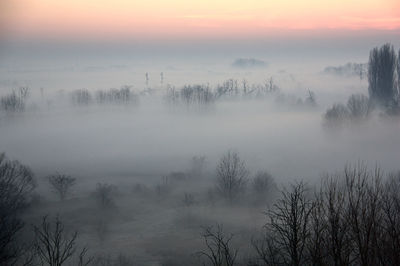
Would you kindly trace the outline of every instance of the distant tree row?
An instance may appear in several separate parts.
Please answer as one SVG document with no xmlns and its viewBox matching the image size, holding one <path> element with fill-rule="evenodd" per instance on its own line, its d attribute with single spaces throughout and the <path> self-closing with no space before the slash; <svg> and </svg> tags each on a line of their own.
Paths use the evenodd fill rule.
<svg viewBox="0 0 400 266">
<path fill-rule="evenodd" d="M 25 110 L 25 103 L 30 91 L 28 87 L 20 87 L 19 89 L 15 90 L 13 90 L 10 94 L 2 96 L 0 99 L 0 110 L 2 110 L 6 112 L 20 112 Z"/>
<path fill-rule="evenodd" d="M 93 102 L 93 101 L 99 104 L 124 104 L 133 103 L 137 102 L 137 97 L 131 90 L 130 86 L 124 86 L 119 89 L 99 90 L 94 93 L 94 96 L 88 89 L 81 89 L 71 92 L 71 99 L 73 103 L 77 105 L 84 106 L 89 104 Z"/>
<path fill-rule="evenodd" d="M 241 82 L 236 79 L 229 79 L 213 88 L 208 85 L 185 85 L 181 88 L 177 88 L 173 86 L 168 86 L 165 98 L 167 102 L 173 106 L 177 106 L 181 105 L 202 107 L 214 104 L 217 100 L 242 98 L 247 99 L 260 99 L 272 96 L 277 104 L 295 107 L 317 107 L 317 102 L 316 97 L 314 92 L 310 90 L 307 91 L 307 95 L 304 99 L 293 95 L 289 95 L 282 93 L 280 88 L 275 84 L 273 79 L 271 78 L 262 84 L 250 84 L 245 78 Z"/>
</svg>

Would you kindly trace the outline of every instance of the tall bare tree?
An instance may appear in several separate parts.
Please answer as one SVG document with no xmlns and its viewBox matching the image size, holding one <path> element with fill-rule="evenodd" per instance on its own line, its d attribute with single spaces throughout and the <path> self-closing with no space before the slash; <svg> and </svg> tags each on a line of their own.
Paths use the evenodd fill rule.
<svg viewBox="0 0 400 266">
<path fill-rule="evenodd" d="M 347 212 L 345 216 L 349 224 L 349 235 L 352 240 L 354 249 L 354 262 L 360 265 L 379 265 L 382 261 L 381 249 L 379 249 L 380 237 L 382 221 L 382 215 L 381 210 L 382 206 L 381 201 L 382 185 L 381 181 L 382 177 L 381 169 L 377 168 L 372 172 L 368 171 L 366 167 L 362 162 L 355 166 L 346 166 L 344 174 L 346 185 L 346 196 L 348 201 Z"/>
<path fill-rule="evenodd" d="M 398 103 L 396 104 L 400 105 L 400 95 L 399 97 L 400 93 L 400 48 L 399 50 L 397 60 L 397 82 L 398 94 L 399 94 L 397 99 Z"/>
<path fill-rule="evenodd" d="M 384 230 L 385 237 L 381 243 L 381 247 L 383 250 L 384 263 L 387 265 L 400 265 L 400 172 L 395 173 L 389 175 L 384 187 L 384 192 L 382 198 L 383 226 L 380 230 Z"/>
<path fill-rule="evenodd" d="M 21 164 L 17 161 L 12 161 L 6 158 L 5 154 L 3 152 L 0 156 L 0 265 L 11 265 L 11 262 L 18 258 L 21 252 L 21 245 L 16 243 L 16 237 L 24 225 L 23 221 L 19 217 L 20 213 L 28 204 L 30 194 L 34 189 L 36 184 L 34 179 L 34 175 L 28 167 Z"/>
<path fill-rule="evenodd" d="M 331 261 L 336 266 L 350 264 L 350 257 L 352 250 L 351 239 L 349 235 L 349 223 L 347 218 L 346 220 L 348 202 L 346 196 L 345 189 L 345 185 L 341 176 L 334 175 L 328 176 L 324 179 L 320 194 L 323 206 L 323 212 L 320 217 L 323 221 L 324 227 L 324 232 L 323 236 L 324 240 L 324 244 L 321 248 L 326 252 L 326 256 L 325 261 Z"/>
<path fill-rule="evenodd" d="M 388 43 L 379 48 L 375 47 L 370 53 L 368 68 L 369 94 L 370 98 L 373 102 L 384 106 L 388 106 L 392 104 L 396 97 L 398 92 L 395 83 L 395 74 L 396 68 L 397 58 L 396 54 L 392 45 Z"/>
<path fill-rule="evenodd" d="M 228 151 L 220 160 L 217 166 L 216 173 L 217 171 L 217 189 L 221 194 L 221 195 L 227 199 L 231 202 L 242 193 L 245 191 L 246 186 L 248 179 L 249 172 L 246 167 L 244 161 L 240 159 L 239 155 L 235 152 Z"/>
<path fill-rule="evenodd" d="M 276 238 L 276 244 L 279 251 L 281 259 L 285 265 L 291 265 L 296 266 L 303 265 L 308 262 L 306 247 L 310 237 L 310 224 L 311 214 L 314 205 L 312 201 L 308 196 L 308 190 L 306 186 L 302 181 L 301 183 L 292 184 L 288 190 L 283 190 L 281 200 L 280 198 L 273 208 L 266 213 L 270 220 L 266 225 L 266 227 Z"/>
</svg>

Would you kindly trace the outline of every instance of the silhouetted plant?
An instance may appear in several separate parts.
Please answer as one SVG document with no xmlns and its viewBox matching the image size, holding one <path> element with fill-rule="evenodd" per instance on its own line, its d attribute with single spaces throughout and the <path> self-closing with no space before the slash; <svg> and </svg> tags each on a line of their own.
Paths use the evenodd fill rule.
<svg viewBox="0 0 400 266">
<path fill-rule="evenodd" d="M 99 104 L 104 104 L 106 103 L 110 104 L 114 103 L 115 104 L 124 104 L 133 103 L 137 102 L 137 98 L 135 94 L 131 91 L 131 87 L 129 86 L 124 86 L 119 89 L 100 90 L 96 92 L 96 99 Z"/>
<path fill-rule="evenodd" d="M 349 111 L 350 117 L 357 120 L 358 119 L 367 118 L 371 111 L 371 105 L 369 99 L 365 95 L 359 94 L 354 94 L 349 97 L 349 98 L 347 102 L 347 107 Z"/>
<path fill-rule="evenodd" d="M 115 203 L 114 199 L 116 191 L 116 187 L 113 185 L 105 183 L 98 183 L 96 189 L 93 194 L 95 199 L 96 199 L 97 204 L 103 209 L 108 209 L 113 208 L 115 207 Z"/>
<path fill-rule="evenodd" d="M 217 166 L 216 173 L 217 174 L 216 187 L 220 194 L 231 202 L 236 198 L 245 192 L 246 186 L 248 179 L 249 172 L 246 167 L 244 161 L 240 159 L 239 155 L 235 152 L 228 151 L 220 160 Z"/>
<path fill-rule="evenodd" d="M 324 115 L 325 125 L 329 127 L 335 127 L 344 125 L 349 117 L 349 112 L 347 108 L 342 104 L 335 104 L 330 108 L 328 109 Z"/>
<path fill-rule="evenodd" d="M 277 189 L 276 183 L 275 182 L 271 174 L 265 171 L 258 171 L 252 180 L 251 185 L 252 191 L 257 201 L 263 202 L 274 193 Z"/>
<path fill-rule="evenodd" d="M 92 98 L 90 92 L 86 89 L 79 89 L 77 90 L 76 90 L 71 93 L 71 97 L 74 104 L 84 106 L 88 105 L 91 101 Z"/>
<path fill-rule="evenodd" d="M 266 171 L 260 171 L 258 172 L 257 172 L 252 181 L 252 188 L 255 193 L 260 194 L 265 194 L 272 191 L 272 190 L 276 189 L 276 184 L 271 174 Z"/>
<path fill-rule="evenodd" d="M 25 224 L 20 217 L 20 213 L 28 204 L 31 193 L 36 185 L 32 171 L 26 166 L 16 161 L 10 161 L 3 152 L 0 156 L 0 265 L 10 265 L 21 256 L 23 243 L 17 243 L 17 236 Z"/>
<path fill-rule="evenodd" d="M 233 233 L 227 236 L 224 234 L 222 225 L 217 225 L 215 229 L 212 226 L 203 228 L 204 231 L 202 235 L 206 246 L 205 250 L 197 253 L 200 257 L 205 257 L 209 263 L 214 266 L 231 266 L 235 265 L 236 258 L 239 250 L 231 248 L 231 241 L 233 237 Z"/>
<path fill-rule="evenodd" d="M 265 226 L 268 231 L 269 231 L 276 237 L 275 242 L 276 246 L 279 251 L 279 259 L 284 262 L 285 265 L 292 265 L 297 266 L 302 265 L 308 262 L 306 246 L 311 234 L 310 227 L 311 212 L 312 212 L 314 204 L 307 194 L 308 190 L 305 184 L 301 182 L 293 185 L 290 185 L 289 190 L 284 189 L 282 192 L 282 196 L 273 207 L 266 213 L 270 221 Z"/>
<path fill-rule="evenodd" d="M 9 94 L 1 97 L 0 102 L 0 106 L 4 111 L 11 112 L 20 112 L 25 110 L 25 101 L 29 94 L 29 88 L 27 87 L 22 87 L 17 90 L 14 90 Z"/>
<path fill-rule="evenodd" d="M 251 244 L 254 249 L 256 253 L 256 257 L 253 265 L 263 265 L 272 266 L 285 265 L 282 260 L 281 251 L 278 244 L 276 243 L 278 236 L 273 235 L 272 231 L 263 229 L 264 231 L 261 237 L 257 238 L 251 238 Z"/>
<path fill-rule="evenodd" d="M 64 200 L 69 193 L 73 185 L 75 185 L 76 179 L 70 176 L 57 173 L 57 174 L 48 177 L 49 182 L 52 187 L 53 191 L 59 196 L 60 200 Z"/>
<path fill-rule="evenodd" d="M 377 47 L 371 50 L 370 54 L 368 67 L 369 95 L 371 100 L 375 103 L 385 106 L 389 106 L 396 99 L 398 91 L 395 85 L 395 77 L 396 65 L 397 61 L 396 54 L 391 44 L 387 43 L 379 48 Z"/>
<path fill-rule="evenodd" d="M 384 186 L 382 201 L 383 223 L 384 227 L 379 230 L 384 230 L 385 236 L 380 244 L 383 251 L 384 264 L 389 265 L 400 265 L 400 172 L 397 173 L 389 174 L 388 178 Z"/>
<path fill-rule="evenodd" d="M 49 222 L 47 216 L 43 216 L 41 226 L 34 226 L 35 240 L 34 246 L 35 246 L 36 253 L 42 264 L 45 264 L 51 266 L 60 266 L 65 265 L 67 261 L 71 260 L 77 251 L 76 242 L 78 234 L 76 231 L 71 234 L 67 233 L 63 224 L 57 215 L 53 223 Z M 78 253 L 79 259 L 78 266 L 84 266 L 89 265 L 92 259 L 93 258 L 86 258 L 87 248 L 83 248 L 79 254 Z"/>
</svg>

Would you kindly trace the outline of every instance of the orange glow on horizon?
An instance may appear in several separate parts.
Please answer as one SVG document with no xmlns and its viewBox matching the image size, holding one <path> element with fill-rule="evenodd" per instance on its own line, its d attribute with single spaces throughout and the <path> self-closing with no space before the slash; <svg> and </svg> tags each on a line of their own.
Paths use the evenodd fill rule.
<svg viewBox="0 0 400 266">
<path fill-rule="evenodd" d="M 131 1 L 127 0 L 73 0 L 65 1 L 43 0 L 28 1 L 24 0 L 4 0 L 13 2 L 12 8 L 8 8 L 12 15 L 8 14 L 2 16 L 8 19 L 10 33 L 16 36 L 82 38 L 133 38 L 138 37 L 149 38 L 174 36 L 183 37 L 206 36 L 262 36 L 275 31 L 340 29 L 349 30 L 362 30 L 366 29 L 385 30 L 400 29 L 400 1 L 396 0 L 302 0 L 289 0 L 271 1 L 249 0 L 245 1 L 233 0 L 204 0 L 200 1 L 164 0 Z"/>
</svg>

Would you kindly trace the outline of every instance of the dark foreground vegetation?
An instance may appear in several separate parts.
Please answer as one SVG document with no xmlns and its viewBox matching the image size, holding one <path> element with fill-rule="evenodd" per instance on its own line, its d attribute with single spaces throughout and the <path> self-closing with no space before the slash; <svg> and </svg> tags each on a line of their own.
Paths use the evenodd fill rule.
<svg viewBox="0 0 400 266">
<path fill-rule="evenodd" d="M 58 174 L 46 178 L 57 199 L 36 193 L 37 179 L 27 166 L 9 159 L 3 154 L 0 159 L 0 208 L 1 214 L 0 265 L 209 265 L 400 265 L 400 173 L 385 174 L 379 167 L 370 169 L 362 163 L 346 166 L 343 171 L 322 176 L 319 184 L 311 186 L 300 180 L 278 188 L 272 176 L 267 172 L 257 172 L 253 176 L 237 153 L 230 151 L 221 156 L 214 172 L 207 172 L 204 167 L 205 157 L 193 157 L 191 170 L 169 174 L 151 186 L 141 183 L 132 183 L 130 192 L 110 183 L 98 183 L 89 194 L 83 193 L 71 196 L 75 186 L 80 186 L 79 180 L 66 175 Z M 146 247 L 147 256 L 138 256 L 134 245 L 124 251 L 112 246 L 112 228 L 125 227 L 127 222 L 137 224 L 123 233 L 133 244 L 137 241 Z M 173 209 L 179 210 L 173 219 L 165 216 L 164 228 L 157 228 L 157 236 L 136 236 L 150 233 L 139 228 L 150 222 L 142 212 L 165 215 Z M 253 224 L 246 224 L 258 213 L 261 217 L 258 229 Z M 201 183 L 205 184 L 202 189 L 189 189 Z M 98 245 L 107 247 L 108 252 L 98 250 Z M 161 238 L 162 234 L 167 234 L 166 239 Z M 79 217 L 71 217 L 74 212 Z M 134 210 L 135 214 L 127 213 Z"/>
</svg>

